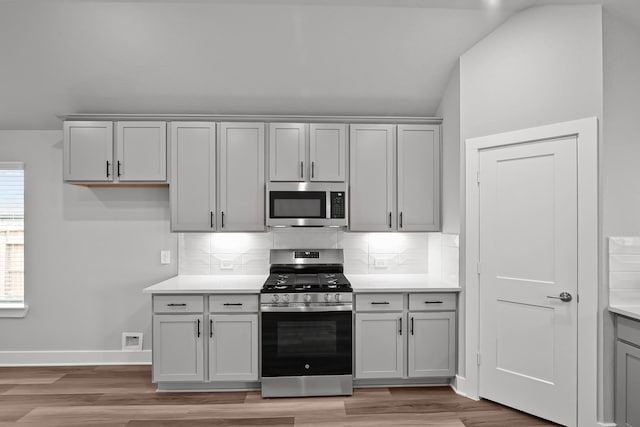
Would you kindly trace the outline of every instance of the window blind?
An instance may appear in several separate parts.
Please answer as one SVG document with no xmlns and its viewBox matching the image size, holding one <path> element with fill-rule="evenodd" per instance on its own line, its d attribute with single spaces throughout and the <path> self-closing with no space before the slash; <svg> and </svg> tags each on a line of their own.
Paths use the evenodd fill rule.
<svg viewBox="0 0 640 427">
<path fill-rule="evenodd" d="M 0 162 L 0 304 L 24 304 L 24 164 L 15 162 Z"/>
</svg>

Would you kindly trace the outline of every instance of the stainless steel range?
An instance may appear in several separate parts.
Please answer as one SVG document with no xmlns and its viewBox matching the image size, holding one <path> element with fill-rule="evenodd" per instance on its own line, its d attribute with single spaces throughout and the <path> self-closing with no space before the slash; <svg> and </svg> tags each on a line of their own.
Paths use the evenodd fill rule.
<svg viewBox="0 0 640 427">
<path fill-rule="evenodd" d="M 270 250 L 270 274 L 261 291 L 260 300 L 261 324 L 261 370 L 262 396 L 267 397 L 342 395 L 352 395 L 352 291 L 350 283 L 343 274 L 343 253 L 341 249 L 304 250 Z"/>
</svg>

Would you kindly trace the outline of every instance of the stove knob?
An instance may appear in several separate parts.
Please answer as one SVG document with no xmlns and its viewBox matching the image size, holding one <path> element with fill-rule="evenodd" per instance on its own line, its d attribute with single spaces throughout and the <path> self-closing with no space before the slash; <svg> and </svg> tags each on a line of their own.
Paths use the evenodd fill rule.
<svg viewBox="0 0 640 427">
<path fill-rule="evenodd" d="M 303 297 L 305 302 L 310 302 L 311 300 L 311 295 L 309 294 L 304 294 L 304 296 Z"/>
<path fill-rule="evenodd" d="M 339 294 L 335 294 L 335 301 L 338 302 L 340 301 L 341 297 L 341 295 Z"/>
<path fill-rule="evenodd" d="M 331 299 L 331 294 L 325 294 L 324 298 L 326 302 L 329 302 Z"/>
<path fill-rule="evenodd" d="M 284 294 L 282 299 L 283 299 L 284 302 L 289 302 L 290 298 L 289 294 Z"/>
<path fill-rule="evenodd" d="M 279 295 L 277 294 L 273 294 L 272 297 L 272 301 L 274 302 L 278 302 L 279 300 Z"/>
</svg>

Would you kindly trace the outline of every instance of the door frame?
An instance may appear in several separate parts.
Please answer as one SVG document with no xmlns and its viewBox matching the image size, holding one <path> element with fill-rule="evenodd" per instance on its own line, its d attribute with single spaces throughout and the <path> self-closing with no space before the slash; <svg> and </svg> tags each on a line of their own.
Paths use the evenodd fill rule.
<svg viewBox="0 0 640 427">
<path fill-rule="evenodd" d="M 479 351 L 480 305 L 478 272 L 479 254 L 479 197 L 478 174 L 480 150 L 529 142 L 575 136 L 577 141 L 578 223 L 578 313 L 577 404 L 576 413 L 578 426 L 597 426 L 598 342 L 598 253 L 599 249 L 598 190 L 598 122 L 596 117 L 578 120 L 519 130 L 481 137 L 467 139 L 465 147 L 465 250 L 465 331 L 465 378 L 458 378 L 458 385 L 463 385 L 463 393 L 473 399 L 479 399 L 479 367 L 477 363 Z"/>
</svg>

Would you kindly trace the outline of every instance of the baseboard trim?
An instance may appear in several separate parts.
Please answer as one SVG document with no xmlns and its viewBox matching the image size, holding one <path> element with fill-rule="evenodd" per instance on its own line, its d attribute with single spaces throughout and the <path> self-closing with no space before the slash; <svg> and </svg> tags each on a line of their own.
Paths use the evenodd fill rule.
<svg viewBox="0 0 640 427">
<path fill-rule="evenodd" d="M 466 378 L 458 375 L 456 375 L 451 383 L 451 387 L 455 393 L 464 397 L 474 400 L 478 400 L 470 396 L 466 390 L 467 382 Z"/>
<path fill-rule="evenodd" d="M 17 366 L 57 366 L 80 365 L 138 365 L 151 364 L 151 350 L 135 351 L 109 350 L 83 350 L 79 351 L 0 351 L 0 366 L 4 367 Z"/>
<path fill-rule="evenodd" d="M 599 427 L 617 427 L 617 424 L 614 422 L 598 422 L 597 425 Z"/>
</svg>

